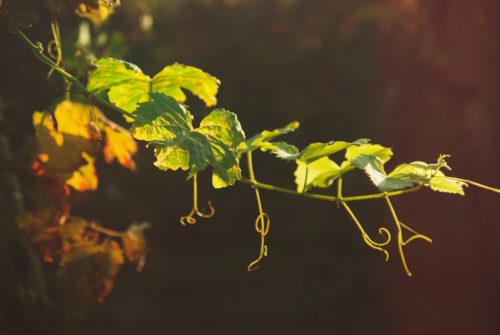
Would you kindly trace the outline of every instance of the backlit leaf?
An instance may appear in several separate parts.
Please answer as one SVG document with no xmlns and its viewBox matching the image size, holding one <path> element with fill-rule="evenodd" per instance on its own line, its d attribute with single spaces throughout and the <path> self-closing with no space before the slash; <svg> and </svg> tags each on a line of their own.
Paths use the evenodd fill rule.
<svg viewBox="0 0 500 335">
<path fill-rule="evenodd" d="M 429 183 L 432 190 L 442 192 L 456 194 L 465 195 L 464 190 L 464 186 L 469 186 L 464 182 L 450 177 L 442 176 L 435 176 L 430 179 Z"/>
<path fill-rule="evenodd" d="M 308 190 L 312 187 L 328 187 L 333 183 L 334 179 L 328 180 L 328 182 L 326 178 L 317 178 L 326 174 L 330 174 L 335 171 L 339 171 L 339 166 L 334 162 L 327 157 L 322 157 L 309 164 L 299 160 L 297 160 L 297 168 L 294 174 L 298 192 L 304 192 Z"/>
<path fill-rule="evenodd" d="M 123 61 L 110 58 L 104 58 L 97 61 L 95 64 L 97 68 L 89 73 L 88 89 L 93 92 L 100 94 L 107 92 L 109 101 L 115 105 L 129 112 L 135 111 L 139 103 L 149 101 L 153 93 L 161 93 L 174 98 L 180 102 L 184 102 L 186 97 L 182 89 L 186 89 L 204 101 L 207 106 L 211 106 L 216 104 L 216 96 L 218 89 L 220 83 L 218 79 L 194 67 L 177 64 L 166 67 L 152 78 L 144 74 L 139 67 L 133 64 Z"/>
<path fill-rule="evenodd" d="M 244 134 L 235 114 L 225 110 L 218 109 L 213 111 L 201 121 L 199 128 L 193 129 L 191 116 L 187 110 L 172 98 L 159 93 L 152 93 L 150 102 L 141 104 L 139 108 L 134 112 L 136 119 L 133 124 L 131 130 L 135 138 L 148 141 L 153 145 L 156 158 L 155 166 L 163 170 L 189 170 L 190 175 L 196 174 L 210 166 L 214 169 L 213 186 L 217 188 L 233 185 L 241 176 L 238 160 L 234 150 L 244 139 Z"/>
<path fill-rule="evenodd" d="M 275 137 L 295 131 L 300 125 L 298 122 L 292 122 L 284 127 L 270 131 L 269 130 L 265 130 L 260 133 L 249 138 L 244 142 L 239 145 L 237 149 L 239 153 L 243 153 L 267 146 L 269 145 L 269 141 L 273 140 Z"/>
</svg>

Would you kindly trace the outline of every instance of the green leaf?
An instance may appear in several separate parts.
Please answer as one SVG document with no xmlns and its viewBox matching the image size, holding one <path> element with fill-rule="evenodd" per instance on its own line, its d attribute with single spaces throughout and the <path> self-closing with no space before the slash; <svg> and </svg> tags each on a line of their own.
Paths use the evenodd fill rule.
<svg viewBox="0 0 500 335">
<path fill-rule="evenodd" d="M 339 173 L 339 166 L 334 162 L 325 156 L 309 164 L 299 160 L 297 160 L 297 168 L 294 174 L 298 192 L 304 192 L 308 190 L 312 187 L 328 187 L 333 183 L 334 179 L 330 179 L 324 178 L 325 175 L 330 174 Z"/>
<path fill-rule="evenodd" d="M 118 107 L 132 113 L 140 102 L 145 102 L 149 100 L 150 77 L 144 74 L 139 67 L 131 63 L 110 58 L 98 59 L 95 64 L 97 68 L 89 73 L 89 77 L 87 87 L 92 93 L 102 94 L 107 91 L 109 101 Z"/>
<path fill-rule="evenodd" d="M 464 190 L 464 186 L 468 186 L 468 184 L 462 181 L 455 179 L 451 177 L 441 176 L 435 176 L 430 178 L 429 185 L 432 190 L 447 193 L 465 195 Z"/>
<path fill-rule="evenodd" d="M 368 176 L 374 185 L 378 187 L 380 191 L 388 191 L 402 189 L 409 187 L 413 185 L 411 181 L 407 180 L 406 178 L 388 177 L 384 169 L 384 164 L 381 158 L 377 156 L 373 156 L 362 154 L 357 157 L 353 162 L 355 166 L 363 170 Z"/>
<path fill-rule="evenodd" d="M 115 105 L 129 112 L 134 112 L 140 103 L 149 101 L 153 93 L 161 93 L 172 97 L 180 102 L 184 102 L 186 97 L 182 89 L 186 89 L 204 101 L 207 106 L 211 106 L 216 104 L 216 96 L 218 89 L 220 83 L 218 79 L 208 74 L 197 68 L 178 64 L 171 65 L 166 67 L 151 79 L 149 76 L 144 74 L 139 67 L 133 64 L 123 61 L 110 58 L 104 58 L 97 61 L 95 64 L 97 68 L 89 73 L 88 89 L 92 92 L 99 94 L 103 94 L 107 92 L 109 101 Z"/>
<path fill-rule="evenodd" d="M 269 146 L 270 141 L 274 139 L 275 137 L 295 131 L 300 125 L 298 122 L 292 122 L 284 127 L 270 131 L 269 130 L 265 130 L 260 133 L 253 136 L 249 138 L 238 146 L 237 151 L 240 153 L 247 153 L 245 152 L 256 150 L 256 149 L 266 147 L 264 150 L 271 150 Z"/>
<path fill-rule="evenodd" d="M 348 142 L 340 141 L 334 141 L 326 143 L 314 143 L 310 144 L 302 151 L 298 157 L 298 160 L 305 163 L 310 163 L 320 158 L 332 155 L 349 147 L 358 143 L 366 140 L 359 140 L 352 143 Z"/>
<path fill-rule="evenodd" d="M 237 118 L 236 114 L 223 109 L 216 109 L 201 121 L 200 126 L 198 130 L 210 138 L 217 139 L 233 149 L 235 149 L 239 144 L 245 140 L 245 135 L 240 123 Z"/>
<path fill-rule="evenodd" d="M 186 96 L 182 90 L 182 88 L 187 90 L 202 100 L 208 106 L 213 106 L 217 104 L 216 96 L 220 82 L 218 79 L 210 75 L 195 67 L 182 65 L 177 63 L 166 67 L 155 76 L 153 77 L 152 84 L 152 91 L 162 93 L 166 95 L 174 97 L 178 101 L 183 102 L 186 100 Z"/>
<path fill-rule="evenodd" d="M 274 154 L 279 158 L 287 160 L 290 160 L 297 155 L 298 155 L 299 151 L 296 147 L 292 145 L 285 142 L 263 142 L 260 147 L 262 151 L 270 151 Z"/>
<path fill-rule="evenodd" d="M 235 114 L 226 110 L 218 109 L 213 111 L 201 121 L 199 128 L 194 130 L 191 122 L 192 118 L 185 108 L 170 97 L 156 93 L 152 93 L 150 102 L 144 103 L 134 112 L 136 119 L 132 126 L 131 132 L 137 139 L 149 141 L 153 145 L 156 158 L 155 166 L 163 170 L 189 170 L 189 174 L 193 175 L 205 169 L 210 165 L 213 169 L 213 187 L 219 188 L 234 184 L 236 180 L 241 179 L 241 172 L 235 149 L 246 137 Z"/>
<path fill-rule="evenodd" d="M 345 157 L 346 161 L 342 164 L 349 164 L 361 155 L 365 155 L 378 157 L 384 164 L 392 157 L 393 153 L 390 148 L 384 147 L 378 144 L 371 144 L 367 143 L 360 145 L 354 146 L 350 146 L 346 151 Z"/>
</svg>

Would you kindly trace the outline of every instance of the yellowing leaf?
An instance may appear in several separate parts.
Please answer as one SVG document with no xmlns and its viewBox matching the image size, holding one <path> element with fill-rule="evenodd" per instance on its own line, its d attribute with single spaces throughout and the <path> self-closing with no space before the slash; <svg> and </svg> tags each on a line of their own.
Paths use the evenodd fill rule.
<svg viewBox="0 0 500 335">
<path fill-rule="evenodd" d="M 81 0 L 77 6 L 75 12 L 80 16 L 88 19 L 92 21 L 95 25 L 99 25 L 107 19 L 114 11 L 114 7 L 118 5 L 120 1 L 112 0 Z"/>
<path fill-rule="evenodd" d="M 129 132 L 125 129 L 109 122 L 105 123 L 104 131 L 106 135 L 103 151 L 104 158 L 107 163 L 111 163 L 116 159 L 118 163 L 127 168 L 135 171 L 136 165 L 132 157 L 137 152 L 138 148 L 137 143 Z"/>
<path fill-rule="evenodd" d="M 82 155 L 87 163 L 79 167 L 78 170 L 74 171 L 70 178 L 66 180 L 66 184 L 72 187 L 76 190 L 80 192 L 91 190 L 96 190 L 98 186 L 98 179 L 96 171 L 94 164 L 94 160 L 91 156 L 84 152 Z"/>
<path fill-rule="evenodd" d="M 80 305 L 87 305 L 95 302 L 102 303 L 112 290 L 115 278 L 120 268 L 124 261 L 123 252 L 117 243 L 113 241 L 105 241 L 104 243 L 98 244 L 91 242 L 77 246 L 64 256 L 61 262 L 62 267 L 59 272 L 60 284 L 65 292 L 71 299 L 73 303 Z"/>
</svg>

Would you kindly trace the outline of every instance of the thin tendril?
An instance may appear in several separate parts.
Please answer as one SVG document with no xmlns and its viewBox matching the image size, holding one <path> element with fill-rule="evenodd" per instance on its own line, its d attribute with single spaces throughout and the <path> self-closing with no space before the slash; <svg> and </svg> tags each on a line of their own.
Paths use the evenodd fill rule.
<svg viewBox="0 0 500 335">
<path fill-rule="evenodd" d="M 53 37 L 53 40 L 50 41 L 47 46 L 47 54 L 54 60 L 56 65 L 60 66 L 63 57 L 62 52 L 62 45 L 59 26 L 57 20 L 51 21 L 51 29 Z M 47 76 L 47 80 L 50 80 L 55 70 L 54 68 L 51 68 Z"/>
<path fill-rule="evenodd" d="M 262 259 L 268 255 L 268 248 L 265 242 L 265 237 L 268 233 L 270 228 L 270 223 L 271 221 L 269 217 L 263 210 L 259 189 L 255 187 L 254 188 L 259 214 L 255 221 L 255 229 L 260 235 L 261 240 L 259 256 L 253 261 L 248 265 L 247 270 L 252 271 L 256 270 L 259 266 Z M 253 167 L 252 153 L 250 150 L 247 154 L 247 160 L 250 179 L 251 181 L 256 182 Z"/>
<path fill-rule="evenodd" d="M 195 216 L 202 218 L 209 218 L 213 217 L 215 213 L 215 209 L 210 201 L 206 203 L 209 208 L 208 212 L 203 212 L 199 210 L 198 205 L 198 200 L 197 177 L 197 173 L 193 177 L 193 207 L 189 214 L 180 218 L 180 222 L 182 225 L 191 224 L 195 224 L 197 221 Z"/>
<path fill-rule="evenodd" d="M 370 248 L 384 252 L 385 257 L 385 261 L 388 261 L 389 257 L 389 253 L 383 247 L 389 244 L 391 240 L 391 234 L 387 229 L 382 227 L 378 231 L 380 235 L 386 235 L 386 240 L 382 242 L 374 242 L 366 232 L 363 227 L 346 202 L 341 199 L 339 200 L 348 213 L 360 231 L 362 235 L 364 241 Z"/>
<path fill-rule="evenodd" d="M 388 197 L 387 194 L 385 198 L 392 215 L 397 229 L 397 241 L 398 249 L 402 263 L 406 273 L 408 276 L 412 276 L 412 273 L 410 271 L 406 261 L 403 249 L 404 242 L 403 241 L 403 237 L 401 224 L 398 218 L 391 201 L 390 200 L 389 196 Z"/>
</svg>

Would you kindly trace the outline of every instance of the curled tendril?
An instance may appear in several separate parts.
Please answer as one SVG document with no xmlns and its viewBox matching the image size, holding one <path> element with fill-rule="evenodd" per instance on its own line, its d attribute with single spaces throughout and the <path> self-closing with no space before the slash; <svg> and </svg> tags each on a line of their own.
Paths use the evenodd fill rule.
<svg viewBox="0 0 500 335">
<path fill-rule="evenodd" d="M 404 246 L 408 244 L 412 241 L 416 239 L 422 239 L 429 243 L 432 243 L 432 239 L 420 233 L 419 233 L 410 227 L 406 225 L 401 222 L 399 222 L 400 226 L 411 232 L 413 235 L 407 239 L 403 241 L 402 242 L 403 247 Z"/>
<path fill-rule="evenodd" d="M 386 239 L 381 242 L 376 242 L 368 235 L 359 221 L 345 201 L 341 201 L 341 203 L 348 213 L 360 231 L 362 235 L 364 242 L 371 248 L 383 252 L 385 256 L 385 261 L 389 261 L 389 253 L 386 249 L 382 248 L 386 246 L 391 242 L 392 237 L 388 229 L 381 227 L 378 231 L 380 235 L 385 235 Z"/>
<path fill-rule="evenodd" d="M 201 218 L 212 218 L 215 214 L 215 208 L 210 201 L 207 202 L 208 210 L 207 212 L 203 212 L 199 210 L 198 205 L 198 200 L 197 179 L 197 175 L 194 175 L 193 180 L 193 207 L 189 214 L 180 218 L 180 223 L 183 225 L 190 224 L 194 224 L 197 222 L 196 217 L 197 216 Z"/>
<path fill-rule="evenodd" d="M 60 65 L 62 61 L 62 46 L 59 28 L 58 22 L 54 20 L 51 24 L 52 33 L 54 38 L 47 44 L 47 52 L 49 56 L 55 61 L 57 65 Z M 55 70 L 52 67 L 47 76 L 47 80 L 50 80 Z"/>
<path fill-rule="evenodd" d="M 265 237 L 269 231 L 271 221 L 269 216 L 265 213 L 260 213 L 257 217 L 255 221 L 255 227 L 256 231 L 260 234 L 261 238 L 261 243 L 260 250 L 258 258 L 251 262 L 248 266 L 248 271 L 253 271 L 259 268 L 260 262 L 263 258 L 267 256 L 268 252 L 268 248 L 265 242 Z"/>
</svg>

